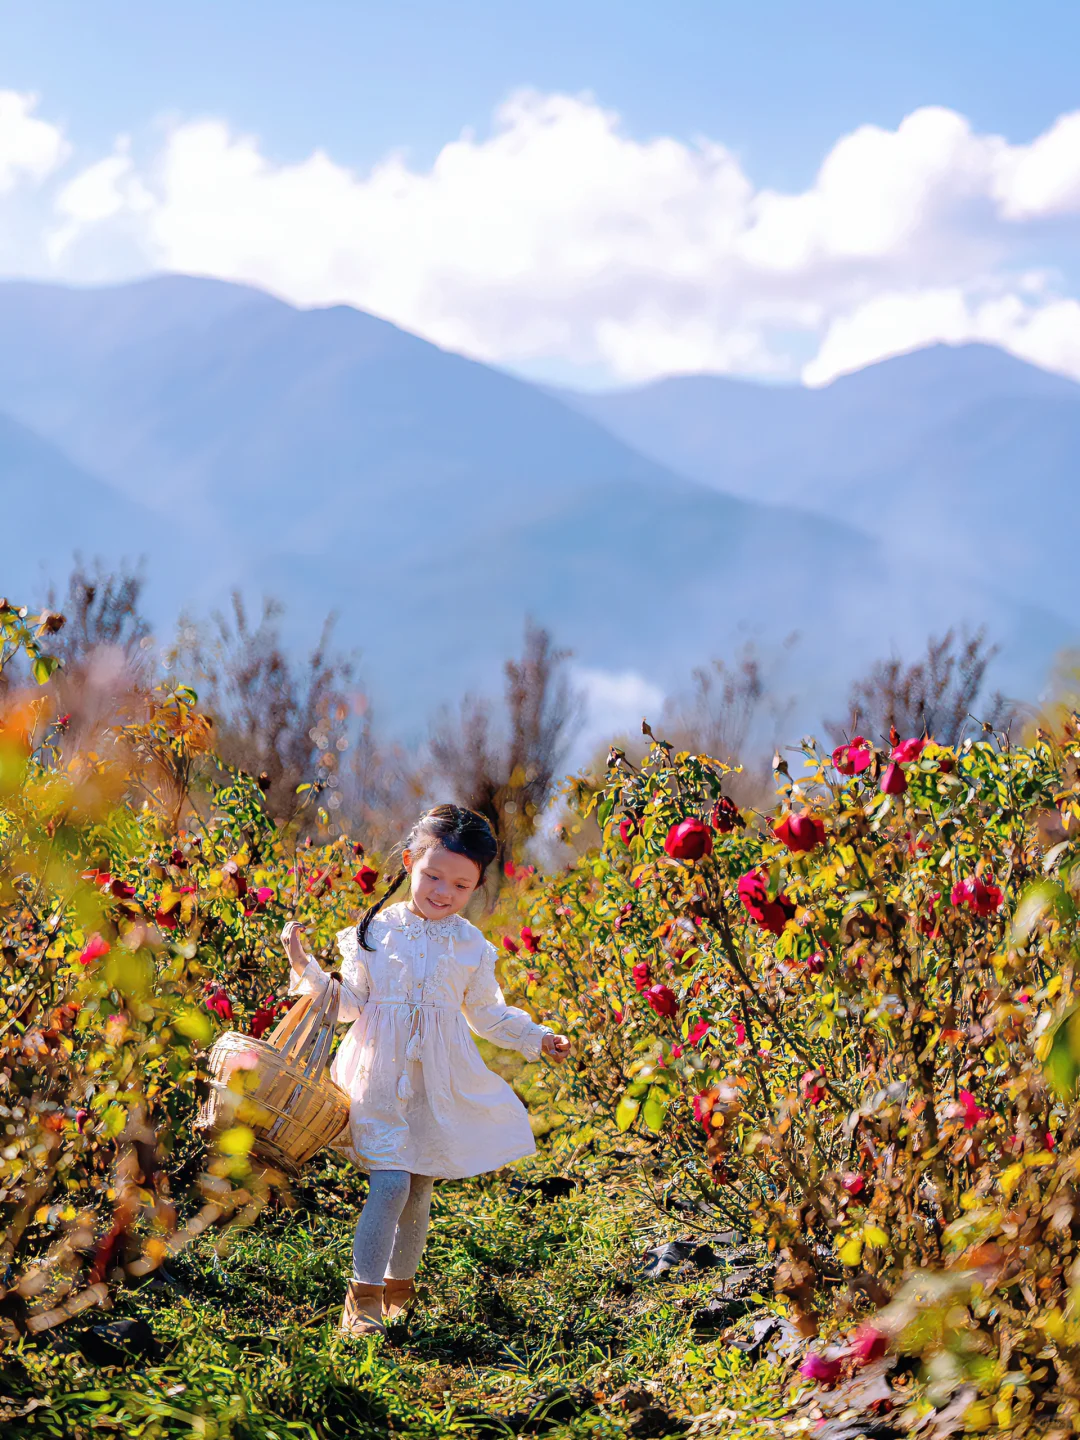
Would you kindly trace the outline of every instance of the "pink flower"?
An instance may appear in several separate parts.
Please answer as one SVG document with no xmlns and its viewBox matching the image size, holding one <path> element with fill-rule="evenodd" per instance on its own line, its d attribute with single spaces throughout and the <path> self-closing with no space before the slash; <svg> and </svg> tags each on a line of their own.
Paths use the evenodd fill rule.
<svg viewBox="0 0 1080 1440">
<path fill-rule="evenodd" d="M 655 984 L 644 991 L 645 1000 L 651 1009 L 659 1016 L 666 1018 L 673 1018 L 677 1012 L 678 1003 L 674 992 L 667 986 L 663 984 Z"/>
<path fill-rule="evenodd" d="M 110 946 L 99 933 L 93 933 L 78 958 L 80 964 L 85 966 L 109 953 Z"/>
<path fill-rule="evenodd" d="M 504 867 L 504 873 L 508 879 L 513 880 L 516 875 L 516 867 L 512 861 L 507 861 Z"/>
<path fill-rule="evenodd" d="M 907 780 L 899 763 L 891 762 L 886 768 L 880 782 L 880 789 L 883 794 L 894 796 L 903 794 L 908 789 Z"/>
<path fill-rule="evenodd" d="M 825 1095 L 825 1090 L 821 1082 L 823 1077 L 820 1071 L 809 1070 L 803 1074 L 800 1084 L 803 1099 L 815 1106 L 821 1103 Z"/>
<path fill-rule="evenodd" d="M 264 886 L 259 886 L 256 892 L 256 899 L 258 907 L 263 907 L 274 898 L 274 892 L 270 887 Z"/>
<path fill-rule="evenodd" d="M 648 962 L 641 961 L 633 965 L 631 972 L 635 989 L 640 993 L 648 989 L 652 982 L 650 966 Z"/>
<path fill-rule="evenodd" d="M 613 1009 L 612 1014 L 614 1021 L 617 1025 L 621 1025 L 625 1019 L 624 1011 L 619 1009 Z"/>
<path fill-rule="evenodd" d="M 231 1022 L 233 1018 L 233 1012 L 230 998 L 224 988 L 216 984 L 211 986 L 204 1002 L 207 1009 L 221 1020 Z"/>
<path fill-rule="evenodd" d="M 539 941 L 530 927 L 526 926 L 521 929 L 520 934 L 521 942 L 528 953 L 532 954 L 536 953 L 539 947 Z"/>
<path fill-rule="evenodd" d="M 865 1182 L 862 1176 L 856 1172 L 849 1172 L 843 1175 L 841 1182 L 842 1187 L 846 1193 L 852 1196 L 858 1195 L 865 1188 Z"/>
<path fill-rule="evenodd" d="M 862 1365 L 869 1364 L 883 1357 L 888 1348 L 888 1337 L 880 1330 L 871 1325 L 862 1325 L 856 1331 L 851 1343 L 851 1354 Z"/>
<path fill-rule="evenodd" d="M 817 1353 L 809 1352 L 799 1368 L 800 1375 L 807 1379 L 824 1384 L 833 1384 L 841 1373 L 841 1365 L 838 1359 L 828 1359 Z"/>
<path fill-rule="evenodd" d="M 697 1045 L 708 1032 L 710 1028 L 709 1023 L 702 1019 L 698 1019 L 690 1030 L 688 1037 L 688 1043 L 692 1045 Z"/>
<path fill-rule="evenodd" d="M 891 756 L 892 760 L 901 763 L 909 763 L 919 759 L 928 742 L 925 738 L 910 738 L 901 742 L 893 748 Z"/>
<path fill-rule="evenodd" d="M 1002 890 L 995 884 L 985 882 L 976 876 L 960 882 L 951 889 L 951 904 L 957 908 L 967 904 L 977 915 L 986 917 L 1002 906 L 1004 896 Z"/>
<path fill-rule="evenodd" d="M 683 1047 L 677 1044 L 672 1047 L 671 1056 L 672 1059 L 677 1059 L 682 1057 L 683 1051 Z"/>
<path fill-rule="evenodd" d="M 966 1090 L 960 1090 L 959 1101 L 963 1111 L 963 1126 L 965 1130 L 972 1130 L 977 1123 L 987 1118 L 988 1112 L 980 1108 L 970 1091 Z"/>
<path fill-rule="evenodd" d="M 813 974 L 817 974 L 822 973 L 825 967 L 825 956 L 823 952 L 819 950 L 812 953 L 808 958 L 806 965 L 808 973 Z"/>
<path fill-rule="evenodd" d="M 712 836 L 708 827 L 697 817 L 688 817 L 670 827 L 664 846 L 666 853 L 673 859 L 696 861 L 710 854 L 712 850 Z"/>
<path fill-rule="evenodd" d="M 796 854 L 811 852 L 825 841 L 825 829 L 821 821 L 807 813 L 795 814 L 789 813 L 773 826 L 774 835 L 791 851 Z"/>
<path fill-rule="evenodd" d="M 502 943 L 503 947 L 509 954 L 517 954 L 519 950 L 518 943 L 509 936 L 502 936 Z"/>
<path fill-rule="evenodd" d="M 849 744 L 837 747 L 832 754 L 833 765 L 841 773 L 848 776 L 860 773 L 870 765 L 872 760 L 872 752 L 863 736 L 855 736 Z"/>
</svg>

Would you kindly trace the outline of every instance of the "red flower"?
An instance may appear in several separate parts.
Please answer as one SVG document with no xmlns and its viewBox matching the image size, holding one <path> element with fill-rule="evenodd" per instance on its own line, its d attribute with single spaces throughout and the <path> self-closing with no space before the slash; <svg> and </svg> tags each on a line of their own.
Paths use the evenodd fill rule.
<svg viewBox="0 0 1080 1440">
<path fill-rule="evenodd" d="M 899 763 L 891 762 L 886 768 L 880 782 L 880 789 L 883 794 L 895 796 L 903 794 L 908 789 L 907 780 Z"/>
<path fill-rule="evenodd" d="M 1049 1151 L 1053 1151 L 1056 1143 L 1054 1135 L 1049 1129 L 1044 1136 L 1044 1148 Z"/>
<path fill-rule="evenodd" d="M 676 1059 L 681 1058 L 683 1054 L 683 1047 L 677 1044 L 672 1047 L 671 1054 L 671 1059 Z"/>
<path fill-rule="evenodd" d="M 635 989 L 640 993 L 648 989 L 652 982 L 650 966 L 648 962 L 643 961 L 635 964 L 632 968 L 632 976 Z"/>
<path fill-rule="evenodd" d="M 252 1017 L 250 1025 L 250 1033 L 253 1038 L 261 1038 L 273 1023 L 275 1016 L 275 1009 L 262 1006 L 257 1009 Z"/>
<path fill-rule="evenodd" d="M 800 1084 L 803 1099 L 812 1105 L 819 1105 L 824 1098 L 825 1091 L 821 1081 L 823 1077 L 820 1071 L 809 1070 L 803 1074 Z"/>
<path fill-rule="evenodd" d="M 967 904 L 978 916 L 988 916 L 1003 904 L 1003 892 L 996 884 L 985 882 L 976 876 L 958 883 L 952 889 L 950 898 L 953 906 L 957 908 Z"/>
<path fill-rule="evenodd" d="M 379 878 L 379 873 L 369 866 L 365 865 L 353 876 L 355 882 L 364 895 L 372 895 Z"/>
<path fill-rule="evenodd" d="M 93 933 L 79 956 L 79 963 L 85 966 L 100 958 L 109 952 L 110 946 L 99 933 Z"/>
<path fill-rule="evenodd" d="M 710 816 L 710 824 L 713 830 L 721 834 L 730 832 L 742 826 L 743 820 L 741 813 L 732 801 L 726 797 L 721 797 L 714 806 Z"/>
<path fill-rule="evenodd" d="M 511 954 L 517 954 L 519 950 L 518 943 L 508 936 L 502 936 L 502 944 L 505 950 Z"/>
<path fill-rule="evenodd" d="M 531 954 L 535 954 L 539 947 L 539 941 L 530 927 L 527 926 L 522 928 L 520 934 L 521 942 L 527 952 Z"/>
<path fill-rule="evenodd" d="M 179 869 L 185 869 L 189 865 L 185 854 L 180 848 L 176 848 L 171 852 L 170 859 L 170 864 Z"/>
<path fill-rule="evenodd" d="M 774 835 L 791 851 L 796 854 L 811 852 L 825 841 L 825 828 L 821 821 L 807 813 L 795 814 L 789 813 L 773 826 Z"/>
<path fill-rule="evenodd" d="M 619 834 L 623 844 L 629 848 L 631 840 L 637 829 L 637 823 L 633 816 L 624 816 L 619 825 Z"/>
<path fill-rule="evenodd" d="M 865 1188 L 865 1182 L 862 1176 L 856 1172 L 848 1172 L 843 1176 L 841 1181 L 842 1187 L 847 1194 L 854 1196 L 859 1194 Z"/>
<path fill-rule="evenodd" d="M 860 773 L 870 765 L 872 760 L 872 752 L 863 736 L 855 736 L 849 744 L 839 746 L 832 753 L 833 764 L 840 773 L 848 776 Z"/>
<path fill-rule="evenodd" d="M 736 1045 L 740 1046 L 746 1043 L 746 1028 L 744 1022 L 733 1013 L 730 1018 L 735 1028 L 735 1041 Z"/>
<path fill-rule="evenodd" d="M 516 867 L 512 861 L 508 861 L 504 866 L 504 873 L 508 879 L 513 880 L 516 875 Z"/>
<path fill-rule="evenodd" d="M 799 1374 L 807 1379 L 826 1384 L 832 1384 L 839 1376 L 841 1372 L 841 1362 L 837 1359 L 830 1359 L 812 1352 L 807 1354 L 799 1369 Z"/>
<path fill-rule="evenodd" d="M 617 1025 L 621 1025 L 624 1020 L 624 1012 L 619 1009 L 613 1009 L 612 1014 L 614 1021 Z"/>
<path fill-rule="evenodd" d="M 695 1118 L 707 1131 L 711 1131 L 711 1115 L 715 1097 L 714 1092 L 708 1091 L 695 1094 L 692 1102 Z"/>
<path fill-rule="evenodd" d="M 135 887 L 118 879 L 111 879 L 106 887 L 116 899 L 126 900 L 134 898 L 136 893 Z"/>
<path fill-rule="evenodd" d="M 354 842 L 352 845 L 352 852 L 355 858 L 362 858 L 365 852 L 363 844 L 359 842 Z"/>
<path fill-rule="evenodd" d="M 980 1108 L 969 1090 L 960 1090 L 959 1099 L 963 1112 L 963 1127 L 967 1130 L 973 1129 L 977 1123 L 987 1118 L 988 1113 Z"/>
<path fill-rule="evenodd" d="M 936 913 L 937 907 L 941 899 L 941 891 L 931 892 L 928 898 L 928 913 L 920 916 L 918 922 L 918 929 L 925 935 L 931 938 L 936 938 L 940 922 L 939 918 Z"/>
<path fill-rule="evenodd" d="M 743 875 L 738 882 L 739 898 L 750 917 L 762 928 L 776 935 L 781 934 L 788 920 L 794 916 L 796 907 L 785 894 L 779 892 L 773 901 L 768 898 L 767 876 L 763 870 L 752 870 Z"/>
<path fill-rule="evenodd" d="M 668 986 L 658 983 L 645 990 L 644 997 L 650 1008 L 660 1017 L 673 1018 L 677 1012 L 678 1004 L 675 994 Z"/>
<path fill-rule="evenodd" d="M 818 974 L 823 972 L 825 965 L 825 956 L 823 952 L 819 950 L 812 953 L 807 959 L 806 966 L 808 973 L 813 974 Z"/>
<path fill-rule="evenodd" d="M 688 1037 L 688 1043 L 692 1045 L 697 1045 L 709 1031 L 710 1027 L 709 1023 L 702 1019 L 698 1019 L 690 1030 Z"/>
<path fill-rule="evenodd" d="M 919 759 L 928 742 L 925 738 L 910 738 L 893 747 L 891 759 L 900 763 L 909 763 Z"/>
<path fill-rule="evenodd" d="M 665 851 L 673 859 L 696 861 L 712 852 L 712 836 L 708 827 L 697 817 L 688 817 L 670 827 L 664 845 Z"/>
<path fill-rule="evenodd" d="M 870 1364 L 884 1356 L 888 1348 L 888 1337 L 881 1331 L 870 1325 L 863 1325 L 858 1328 L 853 1338 L 851 1346 L 851 1354 L 862 1365 Z"/>
<path fill-rule="evenodd" d="M 155 922 L 159 928 L 171 931 L 177 928 L 179 920 L 179 909 L 175 907 L 167 911 L 157 910 L 155 914 Z"/>
<path fill-rule="evenodd" d="M 233 1012 L 230 998 L 224 988 L 219 985 L 212 985 L 209 993 L 204 1001 L 206 1008 L 216 1015 L 223 1021 L 231 1022 L 233 1018 Z"/>
<path fill-rule="evenodd" d="M 84 1108 L 81 1108 L 76 1111 L 75 1117 L 75 1122 L 80 1133 L 82 1133 L 90 1112 Z"/>
</svg>

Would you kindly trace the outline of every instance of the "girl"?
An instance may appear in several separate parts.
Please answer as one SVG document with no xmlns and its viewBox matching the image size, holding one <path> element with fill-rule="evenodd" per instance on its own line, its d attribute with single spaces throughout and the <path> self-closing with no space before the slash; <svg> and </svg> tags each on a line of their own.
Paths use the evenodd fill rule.
<svg viewBox="0 0 1080 1440">
<path fill-rule="evenodd" d="M 358 925 L 339 932 L 337 942 L 342 959 L 339 1020 L 355 1022 L 332 1062 L 332 1078 L 351 1098 L 350 1127 L 337 1147 L 370 1176 L 369 1194 L 354 1232 L 353 1268 L 340 1328 L 351 1335 L 379 1332 L 415 1300 L 414 1278 L 427 1233 L 434 1178 L 462 1178 L 498 1168 L 535 1151 L 526 1111 L 509 1086 L 484 1065 L 468 1029 L 535 1062 L 543 1053 L 560 1063 L 569 1053 L 569 1041 L 505 1003 L 495 976 L 496 949 L 461 914 L 496 854 L 496 841 L 484 817 L 453 805 L 439 805 L 422 816 L 404 843 L 401 869 L 383 898 L 364 912 Z M 299 924 L 290 921 L 281 934 L 292 967 L 289 994 L 320 993 L 330 978 L 302 948 Z M 382 908 L 408 877 L 409 901 Z"/>
</svg>

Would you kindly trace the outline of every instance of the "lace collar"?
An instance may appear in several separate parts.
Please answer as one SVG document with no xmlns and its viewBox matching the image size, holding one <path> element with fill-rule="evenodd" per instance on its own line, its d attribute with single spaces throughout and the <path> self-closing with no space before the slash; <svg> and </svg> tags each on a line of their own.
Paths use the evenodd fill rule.
<svg viewBox="0 0 1080 1440">
<path fill-rule="evenodd" d="M 449 939 L 459 934 L 462 923 L 461 917 L 457 915 L 436 921 L 428 920 L 414 913 L 405 902 L 399 902 L 391 907 L 385 912 L 388 919 L 407 935 L 413 941 L 426 937 L 434 939 Z"/>
</svg>

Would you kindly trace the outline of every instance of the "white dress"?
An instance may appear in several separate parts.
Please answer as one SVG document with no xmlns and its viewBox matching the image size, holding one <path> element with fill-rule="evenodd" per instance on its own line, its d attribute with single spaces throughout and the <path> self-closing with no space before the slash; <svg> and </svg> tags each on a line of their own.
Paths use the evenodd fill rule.
<svg viewBox="0 0 1080 1440">
<path fill-rule="evenodd" d="M 460 915 L 432 923 L 399 902 L 373 918 L 367 937 L 373 951 L 361 949 L 354 926 L 338 933 L 336 942 L 342 958 L 339 1020 L 353 1022 L 332 1063 L 331 1078 L 351 1097 L 350 1128 L 335 1146 L 364 1171 L 398 1170 L 443 1178 L 461 1178 L 493 1170 L 534 1152 L 535 1146 L 526 1110 L 509 1085 L 485 1066 L 469 1030 L 499 1046 L 521 1052 L 528 1060 L 538 1060 L 547 1028 L 505 1002 L 495 975 L 496 951 L 483 935 Z M 302 975 L 291 977 L 290 994 L 321 993 L 330 977 L 310 958 Z"/>
</svg>

